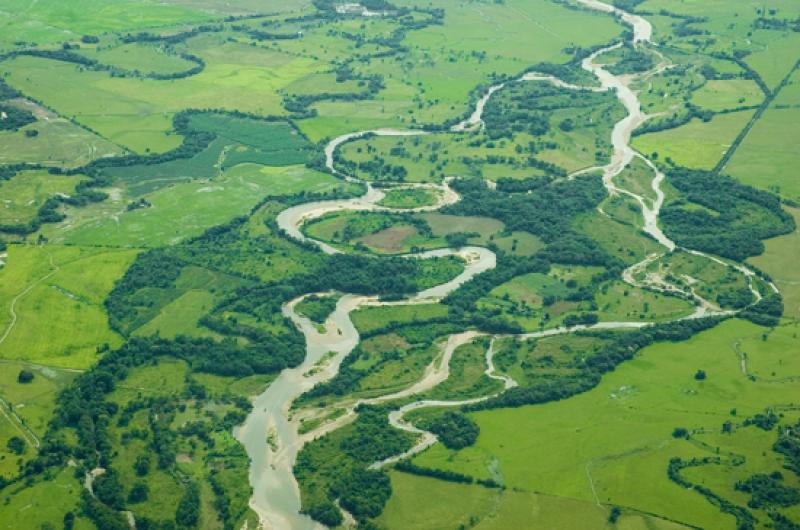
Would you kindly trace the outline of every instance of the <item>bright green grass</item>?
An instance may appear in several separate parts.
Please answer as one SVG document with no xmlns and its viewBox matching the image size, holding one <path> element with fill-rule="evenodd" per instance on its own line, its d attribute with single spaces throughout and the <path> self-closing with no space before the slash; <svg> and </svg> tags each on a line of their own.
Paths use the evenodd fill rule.
<svg viewBox="0 0 800 530">
<path fill-rule="evenodd" d="M 479 236 L 468 239 L 471 244 L 480 244 L 485 245 L 504 228 L 504 224 L 500 221 L 492 218 L 473 216 L 459 216 L 436 213 L 427 213 L 418 215 L 427 222 L 430 227 L 433 234 L 438 237 L 443 237 L 451 233 L 465 232 L 466 233 L 477 233 Z M 537 244 L 528 238 L 525 242 L 532 246 Z"/>
<path fill-rule="evenodd" d="M 441 304 L 415 304 L 411 305 L 387 306 L 362 307 L 351 314 L 352 321 L 360 333 L 367 333 L 382 328 L 392 323 L 401 324 L 446 317 L 448 313 L 448 307 Z"/>
<path fill-rule="evenodd" d="M 761 117 L 750 131 L 724 170 L 740 181 L 755 187 L 769 190 L 795 200 L 800 200 L 800 181 L 795 176 L 792 169 L 800 165 L 800 154 L 797 139 L 800 134 L 800 108 L 780 109 L 770 107 Z"/>
<path fill-rule="evenodd" d="M 86 178 L 80 175 L 68 176 L 50 174 L 44 170 L 32 170 L 18 173 L 9 180 L 0 180 L 0 224 L 10 225 L 27 223 L 36 217 L 37 212 L 46 200 L 58 194 L 72 195 L 76 185 Z"/>
<path fill-rule="evenodd" d="M 78 512 L 78 505 L 82 484 L 74 478 L 74 468 L 65 467 L 56 471 L 54 476 L 47 480 L 41 481 L 34 481 L 30 486 L 20 485 L 6 489 L 1 494 L 5 502 L 0 503 L 0 527 L 4 530 L 17 530 L 23 528 L 40 528 L 46 523 L 55 528 L 62 528 L 64 514 L 69 511 Z M 78 516 L 75 526 L 75 530 L 90 530 L 96 528 L 89 520 Z"/>
<path fill-rule="evenodd" d="M 122 0 L 111 2 L 100 0 L 78 0 L 66 3 L 56 0 L 43 0 L 36 2 L 25 0 L 9 0 L 4 2 L 3 15 L 0 19 L 1 46 L 6 47 L 19 40 L 33 41 L 39 44 L 74 39 L 86 34 L 96 34 L 112 31 L 130 31 L 149 27 L 202 21 L 208 19 L 209 15 L 192 8 L 172 6 L 167 3 L 161 3 L 150 0 Z"/>
<path fill-rule="evenodd" d="M 98 359 L 96 348 L 106 342 L 113 347 L 121 344 L 122 339 L 109 328 L 103 302 L 117 280 L 122 276 L 135 257 L 136 251 L 85 247 L 37 246 L 15 246 L 10 247 L 6 265 L 0 272 L 3 286 L 0 290 L 0 299 L 3 309 L 0 325 L 3 331 L 11 330 L 0 346 L 0 357 L 7 359 L 18 359 L 55 366 L 73 368 L 88 368 Z M 13 326 L 9 311 L 14 300 L 17 319 Z"/>
<path fill-rule="evenodd" d="M 315 69 L 315 61 L 239 44 L 199 40 L 209 48 L 193 50 L 205 59 L 208 64 L 202 73 L 183 79 L 164 81 L 111 77 L 105 72 L 81 71 L 71 64 L 41 58 L 23 57 L 4 62 L 1 69 L 10 73 L 7 81 L 24 92 L 44 102 L 65 116 L 74 116 L 79 122 L 89 126 L 111 140 L 138 152 L 167 150 L 177 145 L 181 139 L 167 135 L 172 128 L 171 117 L 175 112 L 187 108 L 221 108 L 265 115 L 284 113 L 277 90 Z M 50 90 L 56 80 L 61 88 L 57 91 Z"/>
<path fill-rule="evenodd" d="M 673 320 L 692 314 L 694 308 L 691 303 L 683 299 L 656 293 L 647 290 L 636 288 L 619 281 L 603 287 L 596 297 L 598 312 L 601 321 L 633 321 L 638 320 L 652 322 L 661 322 Z"/>
<path fill-rule="evenodd" d="M 534 529 L 557 528 L 567 530 L 601 529 L 640 530 L 677 530 L 685 526 L 651 516 L 632 512 L 624 513 L 615 527 L 607 523 L 609 511 L 608 507 L 574 499 L 517 491 L 489 489 L 481 486 L 460 484 L 394 471 L 390 473 L 393 494 L 378 522 L 389 528 L 400 528 L 412 530 L 438 530 L 444 528 L 474 528 L 479 530 Z"/>
<path fill-rule="evenodd" d="M 36 114 L 39 120 L 16 131 L 0 131 L 0 164 L 10 164 L 23 162 L 38 163 L 47 166 L 79 167 L 97 158 L 122 154 L 122 149 L 107 140 L 100 137 L 43 108 L 26 101 L 18 105 Z M 30 130 L 38 131 L 38 136 L 29 138 L 26 134 Z"/>
<path fill-rule="evenodd" d="M 634 158 L 632 162 L 615 178 L 615 183 L 620 187 L 648 199 L 652 204 L 656 199 L 656 194 L 652 187 L 652 182 L 655 176 L 653 171 L 645 162 L 638 158 Z"/>
<path fill-rule="evenodd" d="M 647 255 L 657 250 L 660 246 L 650 238 L 645 236 L 637 229 L 596 212 L 581 216 L 577 219 L 576 224 L 581 232 L 585 233 L 595 240 L 607 252 L 627 264 L 631 265 L 641 260 Z"/>
<path fill-rule="evenodd" d="M 702 169 L 709 169 L 713 168 L 726 151 L 738 133 L 746 124 L 752 116 L 752 110 L 713 116 L 712 121 L 706 122 L 695 119 L 685 125 L 674 129 L 638 136 L 633 139 L 632 146 L 637 150 L 647 155 L 658 153 L 659 159 L 663 160 L 669 157 L 677 164 L 687 167 Z"/>
<path fill-rule="evenodd" d="M 22 458 L 25 462 L 36 455 L 35 440 L 44 435 L 55 405 L 57 393 L 77 375 L 75 372 L 59 370 L 47 367 L 12 361 L 0 361 L 0 397 L 3 401 L 0 406 L 0 476 L 12 479 L 18 472 L 17 461 L 19 457 L 7 449 L 7 440 L 13 436 L 26 440 L 27 446 Z M 32 382 L 23 385 L 16 380 L 21 369 L 29 370 L 35 374 Z M 9 404 L 16 416 L 8 409 Z"/>
<path fill-rule="evenodd" d="M 741 79 L 732 79 L 730 80 L 710 80 L 699 90 L 692 94 L 692 103 L 716 112 L 746 106 L 758 105 L 763 99 L 763 95 L 757 84 L 753 80 Z"/>
<path fill-rule="evenodd" d="M 435 204 L 437 200 L 437 192 L 422 188 L 400 189 L 390 189 L 385 192 L 385 196 L 377 203 L 383 206 L 393 208 L 402 208 L 406 209 L 413 208 L 418 208 Z"/>
<path fill-rule="evenodd" d="M 184 183 L 156 191 L 146 197 L 153 207 L 127 211 L 123 208 L 113 217 L 104 217 L 87 221 L 66 234 L 65 240 L 72 244 L 86 243 L 136 247 L 173 244 L 187 237 L 197 235 L 209 227 L 223 223 L 238 215 L 246 214 L 258 201 L 269 195 L 290 194 L 302 191 L 325 192 L 339 187 L 342 182 L 329 175 L 300 166 L 278 167 L 263 167 L 249 165 L 233 168 L 220 177 L 208 181 Z"/>
<path fill-rule="evenodd" d="M 796 265 L 800 257 L 800 232 L 796 230 L 792 233 L 765 241 L 765 252 L 761 255 L 748 260 L 762 270 L 770 274 L 778 287 L 784 300 L 785 315 L 794 318 L 800 318 L 800 270 Z M 793 208 L 786 208 L 794 217 L 800 227 L 800 210 Z"/>
<path fill-rule="evenodd" d="M 132 71 L 138 71 L 144 74 L 168 74 L 183 71 L 194 67 L 195 63 L 186 60 L 174 54 L 167 53 L 163 48 L 152 43 L 132 42 L 109 48 L 85 50 L 82 54 L 101 63 Z"/>
<path fill-rule="evenodd" d="M 473 413 L 482 431 L 475 446 L 452 454 L 438 445 L 418 458 L 416 462 L 460 471 L 462 461 L 483 462 L 484 467 L 496 457 L 498 470 L 508 487 L 594 501 L 590 476 L 600 502 L 618 504 L 708 528 L 732 524 L 732 518 L 722 514 L 701 496 L 669 481 L 665 470 L 671 456 L 689 457 L 710 455 L 690 442 L 674 440 L 670 434 L 677 425 L 692 429 L 705 428 L 717 433 L 724 421 L 732 418 L 729 411 L 736 407 L 739 417 L 748 417 L 770 406 L 792 402 L 799 389 L 796 377 L 800 366 L 786 355 L 800 346 L 793 327 L 781 327 L 763 337 L 765 329 L 740 320 L 731 320 L 678 345 L 666 343 L 649 346 L 634 359 L 606 375 L 597 388 L 567 400 L 536 406 Z M 749 379 L 742 371 L 736 345 L 746 347 L 749 361 L 763 374 L 778 370 L 783 377 L 796 376 L 779 383 Z M 693 380 L 695 370 L 704 369 L 709 376 L 703 383 Z M 736 445 L 737 452 L 760 452 L 762 448 Z M 536 462 L 536 473 L 530 472 L 529 462 Z"/>
<path fill-rule="evenodd" d="M 189 290 L 176 299 L 165 306 L 157 316 L 136 330 L 135 334 L 143 336 L 157 334 L 165 338 L 173 338 L 178 335 L 197 336 L 213 336 L 213 332 L 199 327 L 198 320 L 207 313 L 213 306 L 214 297 L 210 292 L 199 290 Z"/>
<path fill-rule="evenodd" d="M 493 236 L 491 240 L 499 249 L 512 255 L 525 256 L 531 256 L 541 249 L 545 246 L 544 242 L 536 236 L 528 232 L 516 231 L 504 236 Z"/>
<path fill-rule="evenodd" d="M 753 39 L 764 43 L 762 48 L 748 56 L 745 61 L 758 72 L 770 88 L 775 88 L 791 70 L 800 58 L 800 34 L 791 31 L 781 32 L 762 30 L 753 31 Z"/>
</svg>

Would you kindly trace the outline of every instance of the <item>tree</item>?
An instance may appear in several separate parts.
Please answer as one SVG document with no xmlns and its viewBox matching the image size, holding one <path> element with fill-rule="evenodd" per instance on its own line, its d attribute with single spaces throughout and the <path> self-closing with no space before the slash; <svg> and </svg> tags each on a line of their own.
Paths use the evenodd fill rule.
<svg viewBox="0 0 800 530">
<path fill-rule="evenodd" d="M 13 436 L 8 440 L 7 444 L 7 448 L 13 453 L 17 455 L 21 455 L 25 452 L 26 446 L 25 441 L 21 438 L 17 436 Z"/>
<path fill-rule="evenodd" d="M 22 369 L 18 375 L 18 383 L 27 384 L 33 381 L 34 377 L 34 373 L 31 371 L 26 369 Z"/>
<path fill-rule="evenodd" d="M 694 376 L 694 379 L 700 381 L 705 380 L 707 376 L 706 377 L 706 372 L 703 370 L 697 370 L 697 371 Z"/>
<path fill-rule="evenodd" d="M 187 488 L 177 507 L 175 518 L 178 525 L 185 527 L 192 527 L 196 526 L 199 519 L 200 511 L 200 491 L 197 483 L 191 483 Z"/>
<path fill-rule="evenodd" d="M 675 438 L 683 438 L 688 439 L 689 435 L 689 433 L 687 429 L 682 427 L 678 427 L 673 430 L 672 435 Z"/>
<path fill-rule="evenodd" d="M 144 476 L 149 473 L 150 465 L 150 459 L 148 455 L 139 455 L 136 459 L 133 467 L 135 471 L 138 476 Z"/>
<path fill-rule="evenodd" d="M 139 482 L 133 486 L 128 496 L 128 503 L 140 503 L 146 501 L 148 498 L 149 493 L 149 489 L 147 485 L 143 482 Z"/>
</svg>

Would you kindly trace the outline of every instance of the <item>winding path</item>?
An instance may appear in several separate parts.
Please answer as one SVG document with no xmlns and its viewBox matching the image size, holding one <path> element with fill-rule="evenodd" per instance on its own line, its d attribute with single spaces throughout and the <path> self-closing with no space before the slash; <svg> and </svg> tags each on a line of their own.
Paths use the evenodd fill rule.
<svg viewBox="0 0 800 530">
<path fill-rule="evenodd" d="M 378 298 L 344 294 L 322 330 L 295 311 L 295 307 L 307 294 L 284 305 L 283 312 L 303 333 L 307 342 L 307 356 L 299 367 L 284 370 L 254 402 L 254 409 L 243 425 L 235 430 L 235 435 L 244 445 L 251 459 L 250 480 L 253 490 L 250 506 L 259 515 L 262 528 L 303 530 L 323 527 L 301 513 L 300 494 L 292 469 L 298 452 L 304 443 L 337 429 L 353 419 L 357 405 L 391 401 L 427 392 L 448 378 L 450 358 L 458 347 L 486 334 L 472 331 L 451 335 L 443 346 L 442 355 L 429 366 L 419 381 L 406 389 L 391 394 L 354 401 L 346 405 L 343 414 L 303 435 L 299 434 L 302 414 L 289 414 L 292 402 L 310 388 L 335 376 L 342 361 L 359 343 L 359 335 L 350 318 L 351 312 L 363 306 L 413 304 L 439 301 L 468 280 L 496 265 L 495 253 L 480 247 L 467 247 L 460 249 L 443 249 L 406 256 L 410 259 L 452 255 L 460 255 L 467 263 L 464 272 L 449 282 L 418 293 L 406 300 L 382 303 Z M 644 230 L 665 249 L 650 255 L 624 272 L 622 278 L 629 284 L 656 290 L 678 292 L 697 301 L 697 310 L 687 318 L 699 318 L 713 314 L 728 314 L 692 292 L 647 273 L 644 281 L 637 281 L 634 276 L 678 247 L 658 227 L 658 217 L 665 198 L 661 186 L 664 176 L 651 161 L 630 147 L 631 133 L 649 118 L 642 110 L 636 93 L 629 88 L 629 79 L 613 75 L 597 62 L 599 56 L 622 45 L 618 43 L 597 51 L 582 61 L 582 68 L 598 78 L 601 87 L 579 87 L 549 76 L 530 71 L 515 81 L 549 82 L 562 88 L 599 91 L 613 90 L 628 114 L 614 126 L 612 133 L 613 152 L 608 165 L 583 171 L 602 170 L 604 185 L 610 195 L 624 194 L 636 200 L 642 211 Z M 302 225 L 329 212 L 345 210 L 406 211 L 378 205 L 384 193 L 365 182 L 366 192 L 361 197 L 308 203 L 288 208 L 277 216 L 277 225 L 295 239 L 314 243 L 326 253 L 332 254 L 340 251 L 324 242 L 308 238 L 301 230 Z M 489 399 L 492 395 L 458 401 L 422 400 L 410 403 L 390 413 L 389 420 L 394 427 L 418 435 L 420 439 L 410 450 L 373 464 L 372 468 L 378 468 L 420 452 L 436 442 L 436 436 L 420 429 L 403 418 L 408 412 L 426 407 L 454 407 Z M 614 180 L 635 157 L 641 158 L 653 172 L 651 186 L 656 198 L 649 200 L 616 184 Z M 335 150 L 346 142 L 370 135 L 387 136 L 414 136 L 428 134 L 418 130 L 377 129 L 346 134 L 332 140 L 325 148 L 327 170 L 348 181 L 362 182 L 334 168 Z M 651 45 L 652 27 L 646 19 L 597 0 L 577 0 L 586 7 L 618 16 L 632 27 L 634 44 Z M 519 339 L 537 338 L 573 332 L 582 329 L 633 329 L 650 325 L 642 322 L 605 322 L 590 326 L 563 327 L 513 336 Z M 489 88 L 468 118 L 450 129 L 454 134 L 482 126 L 483 109 L 493 94 L 507 85 L 502 83 Z M 438 203 L 415 211 L 435 210 L 460 199 L 445 180 L 441 185 L 409 184 L 405 187 L 435 187 L 441 190 Z M 505 390 L 517 385 L 511 377 L 496 373 L 493 362 L 495 336 L 491 336 L 490 345 L 486 353 L 486 376 L 502 381 Z M 736 269 L 747 277 L 756 302 L 761 296 L 754 284 L 756 274 L 743 265 L 733 264 L 701 252 L 686 251 Z M 667 67 L 663 65 L 645 75 L 651 75 Z"/>
</svg>

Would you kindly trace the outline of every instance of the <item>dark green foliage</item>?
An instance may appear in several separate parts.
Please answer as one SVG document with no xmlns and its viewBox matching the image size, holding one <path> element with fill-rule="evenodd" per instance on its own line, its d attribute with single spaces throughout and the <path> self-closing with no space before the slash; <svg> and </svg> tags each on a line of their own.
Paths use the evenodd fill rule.
<svg viewBox="0 0 800 530">
<path fill-rule="evenodd" d="M 340 444 L 341 450 L 358 462 L 369 464 L 389 457 L 404 451 L 407 447 L 406 437 L 398 436 L 398 431 L 389 425 L 387 419 L 388 410 L 380 407 L 362 406 L 356 408 L 359 415 L 354 433 L 343 440 Z"/>
<path fill-rule="evenodd" d="M 19 373 L 17 379 L 18 383 L 23 384 L 27 384 L 33 381 L 34 377 L 34 373 L 31 371 L 26 369 L 22 369 Z"/>
<path fill-rule="evenodd" d="M 323 296 L 311 295 L 303 300 L 297 307 L 297 311 L 304 316 L 317 323 L 323 324 L 335 309 L 338 300 L 332 296 Z"/>
<path fill-rule="evenodd" d="M 654 68 L 655 62 L 651 54 L 628 44 L 622 47 L 622 57 L 619 61 L 607 68 L 608 71 L 616 75 L 630 73 L 635 73 L 644 72 Z"/>
<path fill-rule="evenodd" d="M 675 201 L 662 210 L 660 220 L 667 235 L 682 246 L 708 252 L 740 261 L 748 257 L 762 253 L 764 248 L 761 240 L 790 232 L 796 227 L 793 218 L 781 208 L 779 199 L 772 194 L 743 185 L 728 177 L 719 176 L 709 172 L 680 169 L 668 173 L 670 183 L 682 193 L 686 200 L 699 204 L 715 213 L 699 209 L 684 209 L 680 201 Z"/>
<path fill-rule="evenodd" d="M 13 436 L 7 440 L 6 446 L 8 450 L 17 455 L 20 455 L 24 453 L 26 448 L 26 444 L 24 440 L 17 436 Z"/>
<path fill-rule="evenodd" d="M 4 79 L 0 78 L 0 101 L 17 97 L 21 96 L 20 92 L 7 85 Z"/>
<path fill-rule="evenodd" d="M 149 455 L 139 455 L 136 460 L 133 466 L 134 470 L 138 476 L 145 476 L 149 473 L 150 467 L 150 459 Z"/>
<path fill-rule="evenodd" d="M 344 476 L 332 487 L 332 494 L 338 498 L 342 506 L 360 520 L 380 516 L 386 502 L 391 495 L 392 491 L 389 476 L 385 472 L 354 468 L 350 474 Z"/>
<path fill-rule="evenodd" d="M 200 515 L 200 488 L 196 483 L 192 482 L 188 486 L 178 505 L 175 516 L 175 521 L 179 526 L 191 528 L 196 526 Z"/>
<path fill-rule="evenodd" d="M 782 431 L 772 449 L 778 453 L 783 454 L 787 461 L 786 468 L 791 470 L 796 474 L 800 475 L 800 421 L 793 426 Z"/>
<path fill-rule="evenodd" d="M 492 217 L 504 222 L 509 231 L 527 231 L 542 238 L 545 242 L 550 243 L 571 235 L 571 223 L 576 215 L 593 209 L 607 195 L 599 179 L 588 176 L 580 176 L 568 181 L 551 183 L 539 187 L 533 194 L 517 194 L 489 189 L 483 179 L 460 179 L 453 182 L 452 187 L 462 195 L 461 201 L 441 211 L 455 215 L 468 215 Z"/>
<path fill-rule="evenodd" d="M 305 511 L 306 514 L 313 519 L 329 527 L 337 527 L 344 521 L 340 510 L 331 502 L 325 502 L 310 506 Z"/>
<path fill-rule="evenodd" d="M 129 494 L 127 500 L 130 503 L 140 503 L 146 501 L 148 498 L 149 493 L 149 489 L 146 483 L 139 482 L 134 485 Z"/>
<path fill-rule="evenodd" d="M 123 486 L 119 481 L 117 474 L 112 471 L 107 471 L 94 479 L 92 486 L 93 491 L 97 499 L 106 505 L 117 510 L 122 510 L 124 507 Z"/>
<path fill-rule="evenodd" d="M 689 433 L 687 429 L 682 427 L 677 427 L 673 430 L 672 434 L 673 438 L 680 439 L 688 439 L 689 437 Z"/>
<path fill-rule="evenodd" d="M 8 105 L 0 105 L 0 130 L 16 130 L 36 121 L 35 117 L 31 112 Z"/>
<path fill-rule="evenodd" d="M 557 87 L 547 83 L 534 83 L 514 82 L 507 85 L 487 102 L 482 115 L 488 137 L 495 139 L 503 137 L 513 138 L 515 134 L 525 132 L 535 137 L 547 134 L 551 126 L 551 118 L 554 112 L 563 109 L 570 109 L 576 111 L 580 117 L 575 119 L 583 126 L 594 127 L 589 115 L 598 108 L 605 108 L 605 112 L 609 112 L 617 103 L 611 94 L 594 92 L 586 90 L 573 90 Z M 573 120 L 573 128 L 577 122 Z"/>
<path fill-rule="evenodd" d="M 74 512 L 69 511 L 64 514 L 63 521 L 63 530 L 73 530 L 75 521 L 75 516 Z"/>
<path fill-rule="evenodd" d="M 777 471 L 770 474 L 756 474 L 744 481 L 737 482 L 735 488 L 740 491 L 750 493 L 752 497 L 748 504 L 749 508 L 759 509 L 770 506 L 788 507 L 800 503 L 800 492 L 796 489 L 783 484 L 783 475 Z"/>
<path fill-rule="evenodd" d="M 474 444 L 480 432 L 478 425 L 468 417 L 460 413 L 449 411 L 424 424 L 424 428 L 436 435 L 448 449 L 460 449 Z"/>
<path fill-rule="evenodd" d="M 699 370 L 695 373 L 694 378 L 695 380 L 700 381 L 705 380 L 707 376 L 706 372 L 703 370 Z"/>
<path fill-rule="evenodd" d="M 185 264 L 163 249 L 152 249 L 140 254 L 122 278 L 118 281 L 106 300 L 105 305 L 109 315 L 109 320 L 112 327 L 123 334 L 133 330 L 131 321 L 135 322 L 136 308 L 136 302 L 131 298 L 141 289 L 146 287 L 166 289 L 173 286 Z"/>
<path fill-rule="evenodd" d="M 751 418 L 747 418 L 744 422 L 745 426 L 753 425 L 763 430 L 770 431 L 779 423 L 779 418 L 772 410 L 768 410 L 764 413 L 759 413 Z"/>
<path fill-rule="evenodd" d="M 765 326 L 776 326 L 784 312 L 784 306 L 782 298 L 779 293 L 772 293 L 762 298 L 758 303 L 749 307 L 738 315 L 742 318 L 745 318 L 757 324 Z"/>
<path fill-rule="evenodd" d="M 98 529 L 107 530 L 130 530 L 130 527 L 125 516 L 119 512 L 107 506 L 95 498 L 86 490 L 81 490 L 81 505 L 82 513 L 91 520 Z"/>
</svg>

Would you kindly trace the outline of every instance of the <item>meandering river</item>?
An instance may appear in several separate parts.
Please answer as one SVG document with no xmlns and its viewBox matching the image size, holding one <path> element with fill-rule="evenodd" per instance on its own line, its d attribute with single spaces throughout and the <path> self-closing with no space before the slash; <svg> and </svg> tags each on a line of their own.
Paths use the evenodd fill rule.
<svg viewBox="0 0 800 530">
<path fill-rule="evenodd" d="M 344 414 L 305 435 L 299 435 L 300 421 L 289 413 L 292 402 L 311 387 L 335 376 L 342 361 L 360 342 L 349 314 L 360 307 L 384 304 L 409 304 L 439 301 L 474 276 L 496 266 L 495 254 L 482 247 L 466 247 L 461 249 L 440 249 L 406 257 L 411 260 L 437 256 L 460 255 L 466 262 L 465 270 L 457 278 L 398 302 L 381 302 L 377 298 L 347 294 L 342 296 L 322 329 L 296 313 L 295 308 L 301 297 L 286 304 L 282 311 L 305 335 L 308 355 L 299 367 L 284 370 L 255 401 L 253 411 L 235 433 L 251 458 L 250 481 L 253 488 L 251 507 L 260 516 L 262 528 L 304 530 L 324 527 L 301 513 L 299 489 L 292 470 L 298 451 L 306 441 L 331 431 L 353 419 L 358 403 L 375 403 L 422 394 L 448 378 L 450 359 L 457 347 L 485 334 L 473 331 L 452 335 L 443 346 L 442 355 L 428 367 L 420 381 L 399 392 L 349 404 Z M 643 229 L 664 248 L 624 272 L 623 280 L 636 285 L 663 290 L 679 291 L 695 298 L 698 308 L 688 319 L 721 312 L 714 305 L 659 278 L 636 282 L 633 275 L 677 247 L 658 227 L 658 217 L 665 198 L 660 186 L 665 177 L 652 163 L 630 147 L 631 133 L 649 117 L 642 110 L 637 95 L 629 86 L 629 80 L 609 73 L 598 60 L 602 54 L 623 45 L 619 43 L 600 50 L 583 60 L 581 67 L 599 79 L 600 87 L 584 88 L 597 91 L 613 90 L 628 113 L 612 130 L 613 152 L 609 163 L 602 168 L 604 185 L 610 194 L 625 194 L 638 202 L 643 216 Z M 304 224 L 329 212 L 345 210 L 394 210 L 378 204 L 384 193 L 366 182 L 367 191 L 362 197 L 308 203 L 288 208 L 278 215 L 277 223 L 290 237 L 315 243 L 326 253 L 340 252 L 334 246 L 307 237 L 301 230 Z M 421 400 L 406 405 L 389 415 L 392 426 L 420 435 L 419 441 L 411 450 L 372 465 L 379 467 L 416 453 L 436 442 L 436 437 L 405 421 L 403 416 L 409 411 L 431 406 L 456 406 L 488 399 L 491 395 L 460 401 Z M 637 155 L 653 170 L 652 189 L 656 198 L 649 200 L 617 185 L 614 180 Z M 633 28 L 633 43 L 651 45 L 652 27 L 646 19 L 597 0 L 577 0 L 586 7 L 618 16 Z M 334 153 L 343 143 L 369 135 L 390 136 L 409 136 L 427 134 L 418 130 L 377 129 L 346 134 L 332 140 L 325 148 L 326 164 L 330 171 L 349 181 L 359 180 L 334 168 Z M 507 84 L 503 83 L 488 88 L 469 117 L 450 129 L 455 133 L 481 127 L 483 109 L 490 98 Z M 417 210 L 435 210 L 460 199 L 445 180 L 441 185 L 419 184 L 406 185 L 438 188 L 438 203 Z M 495 373 L 492 357 L 495 336 L 486 353 L 486 375 L 503 382 L 504 390 L 515 386 L 516 382 L 508 376 Z M 516 81 L 549 82 L 563 88 L 585 89 L 532 71 Z M 748 269 L 696 251 L 691 252 L 735 268 L 747 276 L 757 300 L 761 296 L 753 285 L 754 273 Z M 587 328 L 587 326 L 552 329 L 516 336 L 521 339 L 550 336 Z M 638 328 L 647 325 L 641 322 L 605 322 L 590 327 L 603 329 Z"/>
</svg>

